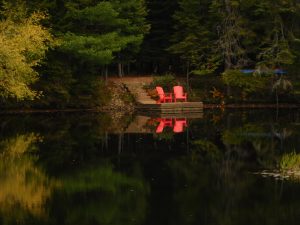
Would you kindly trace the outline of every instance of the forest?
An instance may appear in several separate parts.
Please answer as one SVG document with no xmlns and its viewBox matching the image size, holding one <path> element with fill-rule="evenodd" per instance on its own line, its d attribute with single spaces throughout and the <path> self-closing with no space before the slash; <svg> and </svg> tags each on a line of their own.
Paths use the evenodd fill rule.
<svg viewBox="0 0 300 225">
<path fill-rule="evenodd" d="M 195 98 L 200 97 L 205 101 L 216 103 L 223 101 L 231 102 L 252 101 L 274 102 L 276 98 L 285 102 L 297 102 L 300 95 L 300 77 L 298 71 L 300 64 L 300 3 L 296 0 L 123 0 L 1 0 L 0 27 L 0 102 L 2 108 L 62 108 L 97 107 L 105 104 L 109 92 L 106 81 L 111 76 L 130 76 L 155 75 L 165 77 L 164 82 L 174 78 L 182 78 Z M 253 71 L 248 74 L 242 71 Z"/>
</svg>

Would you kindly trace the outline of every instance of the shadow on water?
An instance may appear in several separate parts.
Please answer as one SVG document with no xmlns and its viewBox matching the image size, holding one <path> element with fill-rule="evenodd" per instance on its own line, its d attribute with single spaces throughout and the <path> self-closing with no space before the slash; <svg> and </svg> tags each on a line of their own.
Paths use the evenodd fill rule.
<svg viewBox="0 0 300 225">
<path fill-rule="evenodd" d="M 299 146 L 300 138 L 300 115 L 298 111 L 283 111 L 278 113 L 268 110 L 256 111 L 208 111 L 200 116 L 137 115 L 133 118 L 129 117 L 115 118 L 106 114 L 56 114 L 45 116 L 2 116 L 0 124 L 0 220 L 1 224 L 161 224 L 214 224 L 227 225 L 242 224 L 298 224 L 300 217 L 300 181 L 298 173 L 300 166 Z"/>
</svg>

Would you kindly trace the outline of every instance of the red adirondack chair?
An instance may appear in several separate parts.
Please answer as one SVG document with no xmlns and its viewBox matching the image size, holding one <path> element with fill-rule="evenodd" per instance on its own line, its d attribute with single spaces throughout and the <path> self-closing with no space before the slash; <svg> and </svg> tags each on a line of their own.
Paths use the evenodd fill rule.
<svg viewBox="0 0 300 225">
<path fill-rule="evenodd" d="M 187 127 L 187 120 L 185 119 L 175 119 L 175 122 L 173 130 L 174 133 L 180 133 L 184 131 L 184 127 Z"/>
<path fill-rule="evenodd" d="M 173 122 L 172 119 L 161 118 L 160 121 L 160 122 L 156 130 L 156 133 L 162 133 L 165 127 L 170 126 L 168 127 L 172 127 L 173 126 Z"/>
<path fill-rule="evenodd" d="M 187 93 L 184 93 L 183 91 L 183 87 L 181 86 L 175 86 L 173 87 L 174 95 L 174 101 L 176 102 L 178 100 L 182 100 L 187 101 Z"/>
<path fill-rule="evenodd" d="M 159 98 L 158 103 L 172 102 L 172 93 L 165 93 L 162 87 L 157 86 L 156 89 L 157 93 L 158 91 Z"/>
</svg>

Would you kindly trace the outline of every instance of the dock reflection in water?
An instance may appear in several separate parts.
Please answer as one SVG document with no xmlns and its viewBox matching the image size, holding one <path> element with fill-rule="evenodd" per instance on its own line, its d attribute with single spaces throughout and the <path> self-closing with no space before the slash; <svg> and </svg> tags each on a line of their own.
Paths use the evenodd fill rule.
<svg viewBox="0 0 300 225">
<path fill-rule="evenodd" d="M 175 133 L 183 133 L 188 126 L 190 120 L 200 119 L 203 118 L 203 113 L 190 113 L 188 114 L 170 114 L 148 115 L 139 115 L 135 116 L 134 120 L 131 122 L 125 130 L 124 133 L 150 133 L 154 133 L 158 134 L 162 133 L 167 130 L 169 131 L 170 129 Z"/>
</svg>

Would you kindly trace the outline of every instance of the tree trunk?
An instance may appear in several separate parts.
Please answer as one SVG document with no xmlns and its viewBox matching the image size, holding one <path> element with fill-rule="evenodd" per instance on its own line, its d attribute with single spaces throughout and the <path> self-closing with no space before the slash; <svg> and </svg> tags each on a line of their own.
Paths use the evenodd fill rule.
<svg viewBox="0 0 300 225">
<path fill-rule="evenodd" d="M 123 77 L 123 74 L 122 63 L 118 63 L 118 75 L 119 77 Z"/>
<path fill-rule="evenodd" d="M 105 145 L 107 151 L 108 149 L 108 134 L 109 133 L 105 132 Z"/>
<path fill-rule="evenodd" d="M 188 92 L 190 89 L 189 79 L 190 73 L 190 66 L 189 62 L 187 62 L 186 77 L 186 81 Z"/>
<path fill-rule="evenodd" d="M 120 133 L 118 136 L 118 154 L 120 155 L 122 151 L 123 143 L 123 133 Z"/>
<path fill-rule="evenodd" d="M 230 0 L 224 0 L 225 3 L 225 7 L 228 14 L 232 13 L 231 12 Z"/>
<path fill-rule="evenodd" d="M 232 65 L 232 61 L 230 53 L 231 51 L 232 50 L 227 47 L 232 45 L 230 43 L 225 43 L 225 46 L 226 46 L 224 50 L 225 50 L 225 71 L 231 69 Z M 232 13 L 231 5 L 230 4 L 230 0 L 224 0 L 225 4 L 225 8 L 227 13 L 227 18 L 228 16 L 229 18 Z M 227 33 L 230 28 L 227 26 L 231 26 L 231 25 L 226 23 L 228 23 L 228 20 L 224 25 L 224 32 L 225 36 L 226 37 L 227 35 L 225 33 Z M 227 85 L 226 91 L 228 98 L 231 94 L 231 89 L 229 85 Z M 233 40 L 226 40 L 227 39 L 228 37 L 226 39 L 225 37 L 225 42 L 230 42 Z"/>
<path fill-rule="evenodd" d="M 108 66 L 106 64 L 105 69 L 105 83 L 107 83 L 108 77 Z"/>
<path fill-rule="evenodd" d="M 128 63 L 128 69 L 127 67 L 128 71 L 127 69 L 128 75 L 130 75 L 131 70 L 130 72 L 131 66 L 130 68 L 130 63 Z"/>
<path fill-rule="evenodd" d="M 123 64 L 121 64 L 122 74 L 123 77 L 125 74 L 124 69 L 125 65 Z"/>
<path fill-rule="evenodd" d="M 158 66 L 156 62 L 153 64 L 153 73 L 156 74 L 158 73 Z"/>
</svg>

